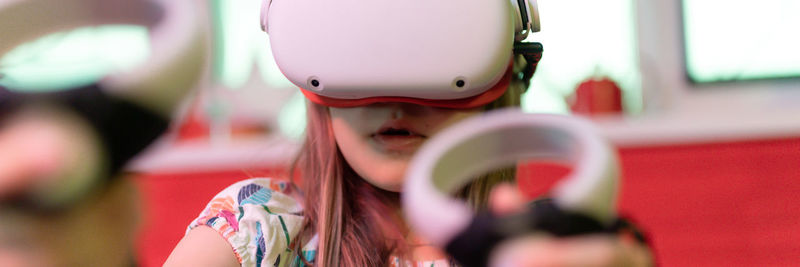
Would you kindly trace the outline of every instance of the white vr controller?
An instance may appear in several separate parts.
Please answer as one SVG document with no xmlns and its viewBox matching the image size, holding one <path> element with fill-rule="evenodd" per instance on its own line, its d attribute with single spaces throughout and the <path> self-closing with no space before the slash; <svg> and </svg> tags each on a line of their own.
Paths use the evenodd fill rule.
<svg viewBox="0 0 800 267">
<path fill-rule="evenodd" d="M 61 91 L 40 93 L 22 92 L 0 88 L 0 117 L 23 105 L 43 101 L 64 107 L 82 118 L 96 132 L 105 153 L 104 170 L 95 175 L 78 175 L 60 180 L 69 182 L 71 186 L 56 186 L 7 200 L 14 205 L 47 212 L 63 208 L 80 200 L 103 179 L 113 179 L 126 163 L 165 131 L 168 126 L 167 116 L 171 114 L 177 104 L 196 84 L 205 74 L 209 44 L 205 11 L 192 0 L 0 0 L 0 56 L 4 55 L 19 45 L 51 33 L 72 30 L 80 27 L 119 24 L 146 26 L 149 30 L 151 55 L 143 64 L 132 69 L 108 75 L 98 82 Z"/>
<path fill-rule="evenodd" d="M 106 77 L 102 83 L 106 88 L 124 88 L 146 86 L 154 86 L 166 92 L 187 90 L 183 88 L 170 88 L 190 84 L 199 78 L 202 74 L 205 55 L 208 45 L 207 34 L 202 17 L 203 11 L 198 4 L 191 0 L 2 0 L 0 4 L 0 57 L 19 45 L 50 33 L 75 29 L 79 27 L 119 24 L 141 25 L 149 28 L 152 55 L 144 62 L 148 62 L 132 70 Z"/>
<path fill-rule="evenodd" d="M 615 209 L 618 179 L 618 168 L 615 155 L 605 141 L 601 139 L 590 123 L 575 117 L 557 115 L 525 114 L 515 109 L 492 112 L 472 118 L 448 128 L 428 141 L 418 152 L 409 165 L 403 197 L 404 211 L 412 227 L 434 244 L 447 249 L 448 253 L 467 266 L 485 266 L 490 248 L 505 238 L 536 230 L 553 232 L 557 235 L 566 235 L 591 231 L 601 231 L 614 223 L 617 217 Z M 449 195 L 479 176 L 499 168 L 513 166 L 520 160 L 545 160 L 563 162 L 573 166 L 572 172 L 552 189 L 552 204 L 559 214 L 578 214 L 569 218 L 541 218 L 541 214 L 516 215 L 506 219 L 491 216 L 481 218 L 464 201 L 453 198 Z M 585 221 L 597 229 L 550 229 L 579 226 Z"/>
</svg>

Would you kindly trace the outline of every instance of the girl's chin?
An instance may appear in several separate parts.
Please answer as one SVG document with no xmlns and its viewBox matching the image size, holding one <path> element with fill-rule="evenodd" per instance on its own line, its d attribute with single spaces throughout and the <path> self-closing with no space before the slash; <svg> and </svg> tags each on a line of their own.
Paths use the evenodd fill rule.
<svg viewBox="0 0 800 267">
<path fill-rule="evenodd" d="M 372 185 L 381 189 L 393 192 L 400 192 L 403 187 L 404 176 L 400 174 L 396 175 L 392 175 L 390 176 L 385 173 L 375 175 L 367 176 L 362 176 L 366 181 Z"/>
<path fill-rule="evenodd" d="M 389 164 L 383 168 L 366 173 L 361 175 L 367 182 L 381 189 L 394 192 L 399 192 L 402 190 L 405 177 L 405 168 L 407 164 L 407 161 L 396 160 Z"/>
<path fill-rule="evenodd" d="M 354 171 L 367 182 L 381 189 L 394 192 L 401 192 L 405 177 L 405 172 L 410 159 L 414 153 L 406 153 L 388 154 L 377 151 L 371 151 L 370 153 L 345 155 L 345 159 Z"/>
</svg>

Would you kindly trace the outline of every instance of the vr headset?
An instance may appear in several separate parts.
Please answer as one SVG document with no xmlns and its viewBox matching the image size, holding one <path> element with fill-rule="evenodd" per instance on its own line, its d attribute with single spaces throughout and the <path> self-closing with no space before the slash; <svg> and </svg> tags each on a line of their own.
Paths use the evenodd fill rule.
<svg viewBox="0 0 800 267">
<path fill-rule="evenodd" d="M 438 107 L 467 108 L 485 105 L 501 96 L 510 85 L 514 53 L 527 54 L 536 62 L 541 56 L 541 44 L 521 44 L 530 32 L 539 32 L 540 26 L 536 0 L 487 1 L 483 0 L 399 1 L 360 1 L 354 0 L 332 1 L 310 0 L 263 0 L 261 14 L 262 29 L 268 33 L 275 61 L 282 72 L 311 102 L 334 107 L 350 107 L 382 102 L 404 102 Z"/>
</svg>

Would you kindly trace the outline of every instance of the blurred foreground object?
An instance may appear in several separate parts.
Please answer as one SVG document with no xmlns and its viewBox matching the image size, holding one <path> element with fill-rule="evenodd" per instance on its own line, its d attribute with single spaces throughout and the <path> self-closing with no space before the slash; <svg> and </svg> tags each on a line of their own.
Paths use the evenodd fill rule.
<svg viewBox="0 0 800 267">
<path fill-rule="evenodd" d="M 205 7 L 190 0 L 0 0 L 0 57 L 19 45 L 47 34 L 81 27 L 120 24 L 142 25 L 149 29 L 152 52 L 146 63 L 128 71 L 111 74 L 90 85 L 51 93 L 27 93 L 11 88 L 0 88 L 0 266 L 134 266 L 133 239 L 139 216 L 137 199 L 129 180 L 111 179 L 120 176 L 125 164 L 166 130 L 169 117 L 183 98 L 206 74 L 208 41 L 207 32 L 208 24 Z"/>
<path fill-rule="evenodd" d="M 27 1 L 8 1 L 0 3 L 0 33 L 4 38 L 0 46 L 0 56 L 23 43 L 49 33 L 82 27 L 115 24 L 134 24 L 149 28 L 152 52 L 145 64 L 124 72 L 110 74 L 94 84 L 78 88 L 69 88 L 53 93 L 21 93 L 13 89 L 0 91 L 0 111 L 7 118 L 22 109 L 48 108 L 53 112 L 40 113 L 54 122 L 58 112 L 63 113 L 63 117 L 74 117 L 78 126 L 81 120 L 95 135 L 85 134 L 87 140 L 97 141 L 102 149 L 94 154 L 103 163 L 91 173 L 83 173 L 78 180 L 99 181 L 114 177 L 132 157 L 142 150 L 166 129 L 167 120 L 177 105 L 205 74 L 208 45 L 206 11 L 191 0 L 142 0 L 138 1 L 106 0 L 65 0 L 59 1 L 31 0 Z M 79 152 L 66 149 L 62 151 L 52 150 L 38 155 L 49 158 L 41 161 L 55 161 L 75 155 Z M 70 170 L 49 172 L 47 179 L 33 174 L 30 179 L 55 181 L 65 179 L 62 175 Z M 81 197 L 76 193 L 47 205 L 52 206 L 67 205 L 70 201 Z M 11 190 L 0 188 L 0 193 Z M 37 132 L 47 127 L 38 127 Z M 55 184 L 72 182 L 53 182 Z"/>
<path fill-rule="evenodd" d="M 106 93 L 128 100 L 144 107 L 168 116 L 187 93 L 193 89 L 199 79 L 205 76 L 209 41 L 207 36 L 208 24 L 204 8 L 191 0 L 138 0 L 134 1 L 116 0 L 9 0 L 0 3 L 0 33 L 3 37 L 0 47 L 0 57 L 14 48 L 26 42 L 50 33 L 83 27 L 118 24 L 128 24 L 144 26 L 148 28 L 150 35 L 151 54 L 146 63 L 131 70 L 112 74 L 102 79 L 99 83 Z"/>
<path fill-rule="evenodd" d="M 52 214 L 31 213 L 25 210 L 1 208 L 0 213 L 0 266 L 7 267 L 89 266 L 135 266 L 132 246 L 140 221 L 139 198 L 131 179 L 118 179 L 113 181 L 102 190 L 90 193 L 86 200 L 71 207 L 68 211 Z"/>
</svg>

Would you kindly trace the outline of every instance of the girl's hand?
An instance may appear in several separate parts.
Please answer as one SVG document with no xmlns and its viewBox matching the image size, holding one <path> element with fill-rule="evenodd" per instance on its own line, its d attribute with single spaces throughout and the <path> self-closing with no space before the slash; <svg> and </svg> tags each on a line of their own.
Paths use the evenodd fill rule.
<svg viewBox="0 0 800 267">
<path fill-rule="evenodd" d="M 5 119 L 0 129 L 0 200 L 22 194 L 31 194 L 44 204 L 51 204 L 66 200 L 87 190 L 102 170 L 101 148 L 97 138 L 86 123 L 69 112 L 48 107 L 32 106 L 22 110 Z"/>
<path fill-rule="evenodd" d="M 490 266 L 497 267 L 565 266 L 652 266 L 652 260 L 649 249 L 633 240 L 624 239 L 617 236 L 601 235 L 596 235 L 565 238 L 557 238 L 542 234 L 532 234 L 507 241 L 496 248 L 490 260 Z M 511 185 L 503 184 L 493 189 L 490 199 L 490 207 L 495 213 L 506 214 L 521 211 L 526 201 L 517 189 Z"/>
</svg>

